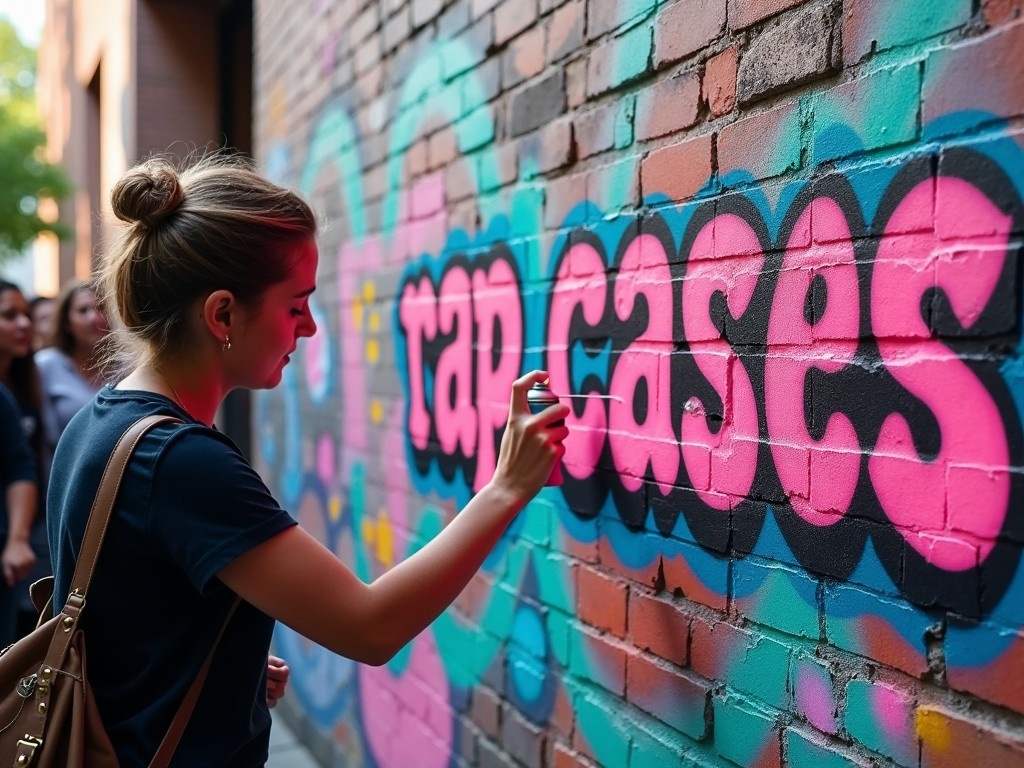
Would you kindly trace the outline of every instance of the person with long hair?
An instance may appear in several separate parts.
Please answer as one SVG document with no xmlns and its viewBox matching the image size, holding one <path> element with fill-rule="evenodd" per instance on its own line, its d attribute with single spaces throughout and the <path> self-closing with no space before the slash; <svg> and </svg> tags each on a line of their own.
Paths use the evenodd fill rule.
<svg viewBox="0 0 1024 768">
<path fill-rule="evenodd" d="M 98 363 L 98 349 L 108 330 L 105 317 L 97 305 L 95 293 L 87 281 L 76 278 L 67 282 L 61 290 L 46 347 L 35 354 L 35 361 L 39 374 L 44 405 L 44 454 L 47 459 L 51 457 L 61 434 L 74 414 L 90 401 L 102 384 L 101 372 Z"/>
<path fill-rule="evenodd" d="M 4 542 L 0 557 L 3 580 L 0 584 L 0 648 L 15 641 L 19 635 L 17 622 L 20 602 L 19 581 L 28 576 L 36 560 L 30 538 L 39 498 L 37 464 L 41 440 L 40 413 L 41 405 L 37 373 L 32 356 L 33 328 L 28 304 L 19 286 L 0 279 L 0 488 L 0 538 Z"/>
<path fill-rule="evenodd" d="M 365 583 L 282 509 L 240 450 L 212 424 L 219 407 L 230 391 L 278 386 L 299 341 L 317 331 L 310 305 L 318 270 L 317 224 L 310 206 L 296 194 L 261 177 L 242 161 L 215 153 L 183 167 L 155 157 L 130 170 L 112 187 L 112 210 L 124 225 L 104 256 L 95 283 L 111 328 L 111 367 L 117 385 L 103 388 L 71 421 L 58 442 L 48 495 L 50 542 L 55 572 L 55 606 L 64 605 L 91 503 L 113 446 L 127 426 L 150 414 L 172 415 L 181 421 L 154 426 L 141 440 L 126 469 L 81 619 L 93 691 L 101 717 L 122 765 L 147 765 L 237 596 L 241 600 L 226 627 L 172 765 L 256 767 L 267 761 L 270 725 L 269 707 L 284 691 L 288 667 L 268 655 L 275 621 L 280 621 L 312 641 L 359 662 L 382 665 L 423 630 L 461 593 L 516 515 L 542 487 L 564 451 L 566 405 L 557 403 L 533 415 L 525 397 L 531 385 L 548 377 L 543 371 L 529 372 L 512 383 L 509 413 L 492 478 L 434 539 L 371 583 Z"/>
</svg>

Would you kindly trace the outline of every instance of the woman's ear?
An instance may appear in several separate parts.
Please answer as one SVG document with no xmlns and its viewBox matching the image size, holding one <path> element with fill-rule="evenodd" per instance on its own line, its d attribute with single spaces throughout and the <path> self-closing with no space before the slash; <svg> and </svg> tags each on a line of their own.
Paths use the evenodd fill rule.
<svg viewBox="0 0 1024 768">
<path fill-rule="evenodd" d="M 213 292 L 207 296 L 202 309 L 203 320 L 207 329 L 218 341 L 222 341 L 225 337 L 230 334 L 233 317 L 237 310 L 237 304 L 233 295 L 230 291 L 222 289 Z"/>
</svg>

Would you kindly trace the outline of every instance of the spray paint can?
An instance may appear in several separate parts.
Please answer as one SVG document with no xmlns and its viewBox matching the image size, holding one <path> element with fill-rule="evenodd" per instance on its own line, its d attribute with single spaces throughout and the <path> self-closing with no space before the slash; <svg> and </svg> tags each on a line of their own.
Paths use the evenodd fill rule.
<svg viewBox="0 0 1024 768">
<path fill-rule="evenodd" d="M 527 401 L 532 413 L 539 413 L 549 406 L 558 403 L 559 399 L 546 384 L 538 382 L 533 385 L 527 393 Z M 563 483 L 561 462 L 555 464 L 546 483 L 547 486 L 559 486 Z M 559 420 L 551 423 L 552 427 L 562 426 L 565 420 Z"/>
</svg>

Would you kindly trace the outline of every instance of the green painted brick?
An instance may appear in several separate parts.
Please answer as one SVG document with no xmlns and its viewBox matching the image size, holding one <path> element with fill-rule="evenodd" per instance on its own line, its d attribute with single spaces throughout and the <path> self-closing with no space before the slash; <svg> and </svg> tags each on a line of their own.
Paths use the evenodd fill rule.
<svg viewBox="0 0 1024 768">
<path fill-rule="evenodd" d="M 719 754 L 742 766 L 755 765 L 760 754 L 773 749 L 781 750 L 781 746 L 777 743 L 779 739 L 774 715 L 757 709 L 740 697 L 728 695 L 724 697 L 716 697 L 713 703 L 714 709 L 714 742 L 716 750 Z"/>
</svg>

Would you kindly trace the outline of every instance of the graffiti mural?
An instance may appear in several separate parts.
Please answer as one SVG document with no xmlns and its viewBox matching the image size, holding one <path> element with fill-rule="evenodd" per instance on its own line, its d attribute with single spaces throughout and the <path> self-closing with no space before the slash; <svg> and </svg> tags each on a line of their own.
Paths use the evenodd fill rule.
<svg viewBox="0 0 1024 768">
<path fill-rule="evenodd" d="M 387 666 L 370 669 L 336 657 L 281 627 L 274 643 L 293 665 L 293 691 L 305 715 L 357 766 L 473 765 L 485 744 L 531 766 L 558 742 L 602 766 L 661 765 L 684 754 L 696 764 L 834 764 L 879 755 L 901 765 L 955 765 L 966 715 L 943 696 L 951 690 L 998 706 L 1018 743 L 1024 699 L 1012 671 L 1024 664 L 1024 393 L 1019 296 L 1024 206 L 1024 141 L 999 116 L 967 110 L 937 115 L 914 140 L 857 156 L 873 130 L 819 91 L 803 98 L 822 117 L 809 138 L 780 133 L 765 151 L 803 140 L 816 150 L 805 172 L 769 182 L 742 168 L 711 174 L 693 196 L 680 201 L 648 188 L 632 208 L 620 199 L 642 158 L 621 162 L 552 221 L 539 144 L 518 144 L 516 181 L 507 183 L 480 51 L 463 40 L 438 40 L 404 62 L 399 84 L 370 126 L 343 98 L 324 103 L 302 142 L 271 121 L 264 167 L 336 214 L 323 235 L 316 337 L 306 342 L 278 389 L 257 397 L 258 466 L 288 508 L 362 578 L 369 581 L 427 542 L 492 475 L 513 379 L 535 366 L 550 371 L 554 390 L 574 397 L 562 487 L 545 489 L 516 521 L 459 601 Z M 453 141 L 470 208 L 449 204 L 450 171 L 413 167 L 417 141 Z M 880 91 L 860 105 L 894 121 L 919 108 Z M 383 136 L 387 150 L 370 189 L 364 152 L 370 134 Z M 634 12 L 649 35 L 661 13 L 648 3 Z M 607 66 L 627 70 L 635 63 L 621 50 Z M 860 36 L 887 21 L 858 18 Z M 1000 740 L 991 755 L 1021 755 Z M 950 9 L 930 21 L 955 23 Z"/>
</svg>

